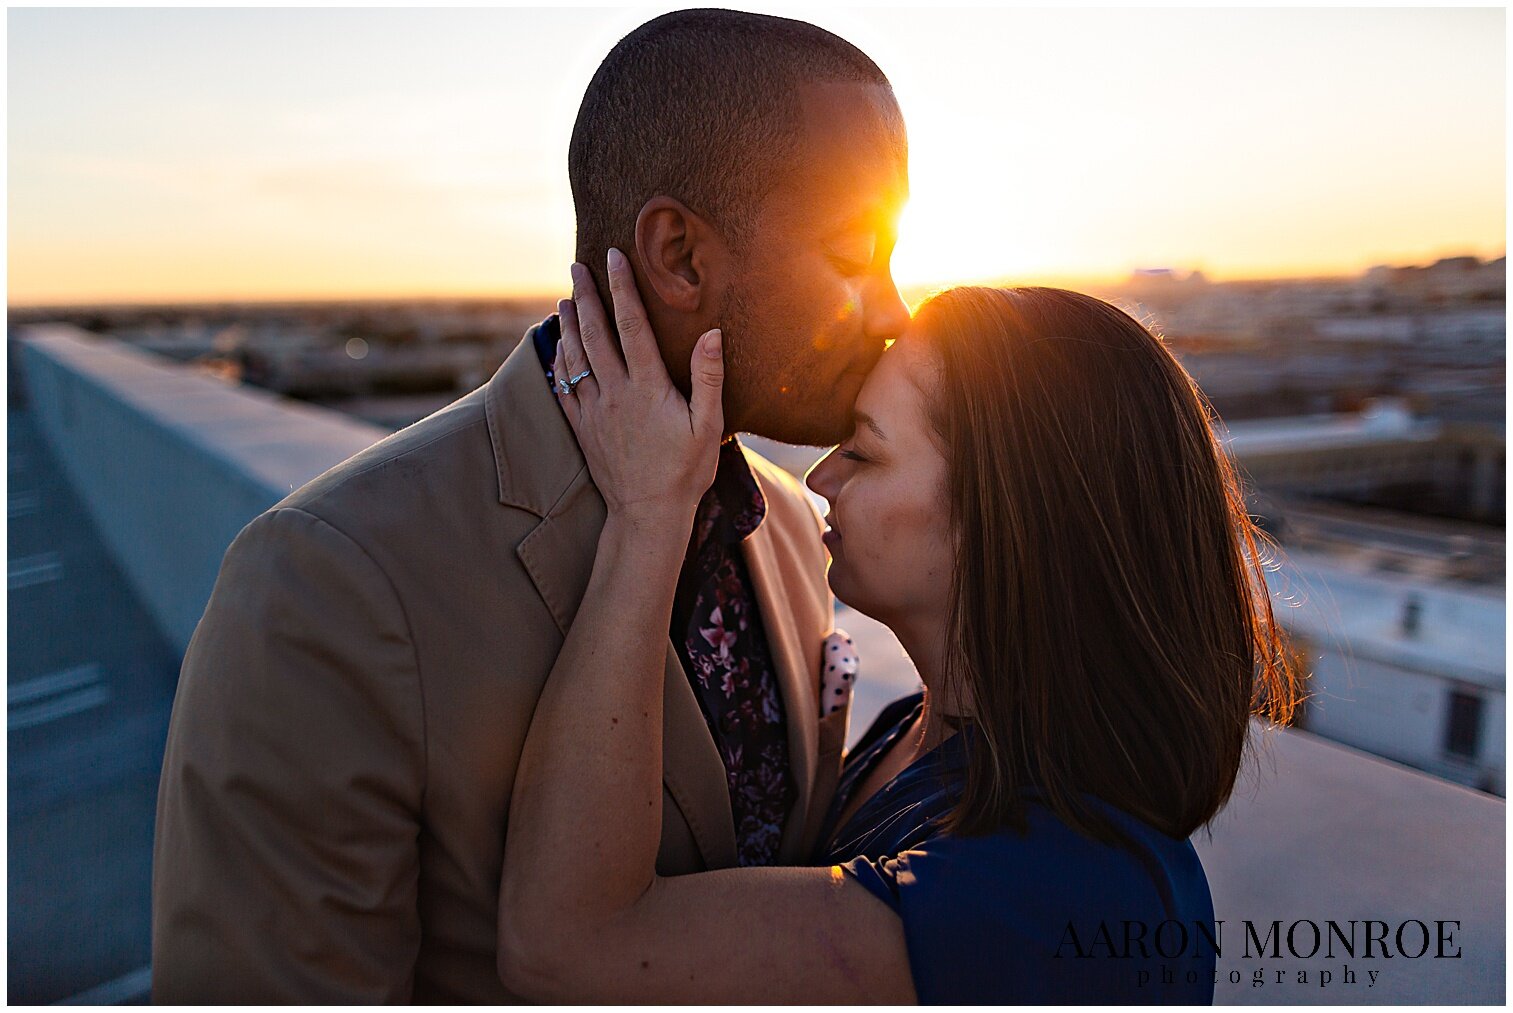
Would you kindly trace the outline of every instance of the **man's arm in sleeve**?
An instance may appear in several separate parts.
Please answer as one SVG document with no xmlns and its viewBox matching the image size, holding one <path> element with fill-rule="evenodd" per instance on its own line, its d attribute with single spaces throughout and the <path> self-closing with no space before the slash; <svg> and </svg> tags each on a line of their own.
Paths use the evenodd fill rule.
<svg viewBox="0 0 1513 1013">
<path fill-rule="evenodd" d="M 409 999 L 420 935 L 417 905 L 419 806 L 427 769 L 423 711 L 415 653 L 403 608 L 387 576 L 360 546 L 328 523 L 297 508 L 278 508 L 257 518 L 241 532 L 226 554 L 210 602 L 186 653 L 171 721 L 159 794 L 153 872 L 153 994 L 157 1002 L 288 1000 L 311 1003 L 404 1001 Z"/>
</svg>

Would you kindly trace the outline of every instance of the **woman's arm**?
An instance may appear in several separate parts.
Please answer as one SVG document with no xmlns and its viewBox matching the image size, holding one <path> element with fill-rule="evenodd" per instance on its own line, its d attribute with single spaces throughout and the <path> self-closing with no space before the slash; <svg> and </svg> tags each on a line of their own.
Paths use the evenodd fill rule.
<svg viewBox="0 0 1513 1013">
<path fill-rule="evenodd" d="M 770 1001 L 913 1002 L 914 997 L 901 921 L 887 906 L 836 868 L 736 869 L 665 879 L 654 873 L 661 828 L 663 687 L 673 593 L 698 499 L 711 480 L 722 428 L 719 393 L 723 375 L 717 331 L 704 335 L 693 352 L 691 398 L 686 402 L 669 381 L 624 259 L 612 256 L 608 271 L 624 356 L 622 361 L 586 271 L 574 266 L 574 304 L 564 304 L 557 377 L 594 372 L 562 401 L 607 507 L 607 518 L 588 589 L 537 706 L 516 775 L 501 888 L 499 966 L 506 984 L 529 999 L 565 1001 Z"/>
</svg>

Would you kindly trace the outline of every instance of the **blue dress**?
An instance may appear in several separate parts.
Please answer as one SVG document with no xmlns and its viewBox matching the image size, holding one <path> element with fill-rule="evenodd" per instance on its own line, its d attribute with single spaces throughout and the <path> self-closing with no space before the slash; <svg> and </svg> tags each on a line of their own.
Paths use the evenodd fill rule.
<svg viewBox="0 0 1513 1013">
<path fill-rule="evenodd" d="M 1025 794 L 1029 833 L 1022 837 L 1010 829 L 975 837 L 951 837 L 938 826 L 959 796 L 970 725 L 918 759 L 863 804 L 842 828 L 834 825 L 852 792 L 922 710 L 923 693 L 888 706 L 849 754 L 820 840 L 830 842 L 820 862 L 838 866 L 896 911 L 902 919 L 913 980 L 920 1003 L 1160 1003 L 1211 1004 L 1215 987 L 1214 916 L 1206 875 L 1190 841 L 1170 837 L 1093 796 L 1083 796 L 1133 838 L 1133 849 L 1093 841 L 1069 828 L 1029 789 Z"/>
</svg>

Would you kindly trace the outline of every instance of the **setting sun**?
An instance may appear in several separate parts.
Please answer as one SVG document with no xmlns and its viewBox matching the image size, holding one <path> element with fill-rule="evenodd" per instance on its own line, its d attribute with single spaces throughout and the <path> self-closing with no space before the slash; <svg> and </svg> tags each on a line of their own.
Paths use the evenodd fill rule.
<svg viewBox="0 0 1513 1013">
<path fill-rule="evenodd" d="M 585 83 L 614 40 L 656 10 L 198 10 L 31 10 L 11 12 L 9 289 L 12 303 L 239 298 L 539 294 L 560 291 L 573 251 L 573 210 L 564 167 L 567 139 Z M 1377 262 L 1415 262 L 1453 253 L 1498 256 L 1504 247 L 1503 12 L 1490 10 L 885 11 L 819 13 L 813 20 L 856 42 L 889 74 L 909 128 L 911 195 L 893 265 L 906 292 L 959 281 L 1119 278 L 1142 266 L 1200 269 L 1213 278 L 1355 273 Z M 553 73 L 540 74 L 540 53 L 552 52 Z"/>
</svg>

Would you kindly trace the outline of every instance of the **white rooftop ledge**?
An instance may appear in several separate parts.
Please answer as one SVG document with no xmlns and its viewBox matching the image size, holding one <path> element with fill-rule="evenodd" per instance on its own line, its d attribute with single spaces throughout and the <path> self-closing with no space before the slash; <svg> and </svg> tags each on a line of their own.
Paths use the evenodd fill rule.
<svg viewBox="0 0 1513 1013">
<path fill-rule="evenodd" d="M 68 325 L 40 325 L 24 329 L 20 335 L 21 367 L 30 410 L 51 450 L 88 509 L 109 550 L 170 642 L 182 652 L 202 614 L 226 547 L 245 523 L 304 483 L 387 435 L 388 431 L 321 408 L 294 402 L 254 388 L 235 386 L 113 340 L 100 338 Z"/>
</svg>

